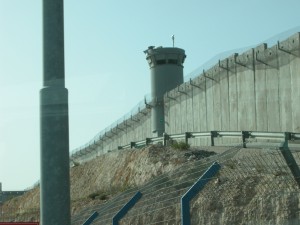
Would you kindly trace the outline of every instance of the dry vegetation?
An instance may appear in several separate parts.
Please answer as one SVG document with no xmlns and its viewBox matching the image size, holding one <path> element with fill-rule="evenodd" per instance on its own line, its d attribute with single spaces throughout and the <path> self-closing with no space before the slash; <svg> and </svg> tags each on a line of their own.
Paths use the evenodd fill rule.
<svg viewBox="0 0 300 225">
<path fill-rule="evenodd" d="M 71 211 L 73 215 L 79 212 L 84 208 L 89 206 L 101 204 L 106 202 L 116 194 L 121 192 L 131 187 L 140 186 L 154 177 L 173 170 L 182 164 L 188 161 L 197 159 L 197 150 L 177 148 L 156 146 L 154 145 L 141 149 L 137 149 L 121 151 L 114 151 L 96 158 L 86 163 L 80 164 L 71 168 L 70 178 L 71 180 Z M 38 213 L 39 203 L 39 188 L 36 188 L 23 195 L 12 199 L 4 203 L 2 207 L 3 215 L 18 215 L 17 218 L 35 221 L 39 217 Z M 26 212 L 26 216 L 22 215 Z"/>
<path fill-rule="evenodd" d="M 300 207 L 299 197 L 300 193 L 287 167 L 279 154 L 274 154 L 269 151 L 253 149 L 242 149 L 229 160 L 222 162 L 222 169 L 214 181 L 209 183 L 191 203 L 192 217 L 192 224 L 229 224 L 298 224 Z M 146 148 L 111 152 L 86 163 L 75 166 L 71 170 L 71 205 L 72 215 L 76 215 L 83 209 L 90 206 L 104 204 L 118 193 L 122 192 L 132 187 L 141 186 L 153 178 L 166 173 L 174 171 L 184 163 L 195 162 L 212 154 L 209 150 L 218 153 L 224 152 L 227 148 L 207 148 L 205 152 L 201 149 L 192 149 L 186 150 L 169 147 L 150 146 Z M 22 213 L 26 213 L 27 220 L 37 220 L 38 214 L 31 209 L 39 207 L 39 190 L 37 188 L 21 196 L 6 202 L 3 206 L 3 211 L 14 211 L 20 220 Z M 177 222 L 172 224 L 180 224 L 179 206 L 174 204 L 174 209 L 169 212 L 158 212 L 151 217 L 160 219 L 178 218 Z M 129 223 L 138 225 L 140 220 L 145 222 L 148 218 L 133 218 Z"/>
</svg>

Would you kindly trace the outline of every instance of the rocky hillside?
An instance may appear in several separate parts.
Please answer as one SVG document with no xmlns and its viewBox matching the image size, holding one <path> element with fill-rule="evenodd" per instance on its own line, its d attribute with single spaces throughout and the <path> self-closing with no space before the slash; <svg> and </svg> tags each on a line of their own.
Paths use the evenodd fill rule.
<svg viewBox="0 0 300 225">
<path fill-rule="evenodd" d="M 263 149 L 246 149 L 234 148 L 234 154 L 223 155 L 231 151 L 227 148 L 215 147 L 180 150 L 169 147 L 151 146 L 146 148 L 111 152 L 84 164 L 75 166 L 71 170 L 71 185 L 72 215 L 78 217 L 83 209 L 87 209 L 92 206 L 99 205 L 99 207 L 113 199 L 116 194 L 123 192 L 133 187 L 138 187 L 142 189 L 144 184 L 158 177 L 164 176 L 172 186 L 157 190 L 151 189 L 148 196 L 144 195 L 138 206 L 120 223 L 137 225 L 149 223 L 149 216 L 145 214 L 154 207 L 159 207 L 157 200 L 161 201 L 169 193 L 176 193 L 168 196 L 175 202 L 168 203 L 168 210 L 157 210 L 151 214 L 151 219 L 159 221 L 170 221 L 159 224 L 180 224 L 180 205 L 178 200 L 186 189 L 180 189 L 176 182 L 184 182 L 193 173 L 198 172 L 195 177 L 199 177 L 201 165 L 206 165 L 210 156 L 221 163 L 222 168 L 216 177 L 206 185 L 205 189 L 191 202 L 192 224 L 231 224 L 298 224 L 300 207 L 299 194 L 299 189 L 281 155 L 278 151 Z M 35 189 L 22 196 L 13 199 L 5 203 L 2 212 L 11 211 L 18 212 L 18 216 L 14 215 L 15 220 L 26 218 L 33 221 L 37 219 L 38 215 L 33 209 L 39 207 L 39 190 Z M 94 224 L 108 224 L 99 220 Z M 299 157 L 295 151 L 294 156 L 298 161 Z M 155 201 L 146 205 L 146 201 Z"/>
<path fill-rule="evenodd" d="M 110 199 L 114 195 L 134 186 L 141 186 L 146 182 L 157 176 L 175 169 L 185 162 L 196 160 L 214 154 L 213 152 L 205 151 L 198 149 L 191 150 L 177 149 L 170 147 L 152 146 L 140 149 L 117 151 L 111 152 L 85 163 L 77 165 L 71 168 L 70 174 L 71 184 L 71 210 L 73 215 L 82 209 L 89 206 L 104 203 Z M 17 218 L 23 219 L 24 215 L 29 220 L 35 221 L 38 217 L 39 199 L 39 188 L 35 188 L 22 196 L 9 200 L 2 205 L 3 216 L 7 215 L 12 218 L 17 214 Z"/>
</svg>

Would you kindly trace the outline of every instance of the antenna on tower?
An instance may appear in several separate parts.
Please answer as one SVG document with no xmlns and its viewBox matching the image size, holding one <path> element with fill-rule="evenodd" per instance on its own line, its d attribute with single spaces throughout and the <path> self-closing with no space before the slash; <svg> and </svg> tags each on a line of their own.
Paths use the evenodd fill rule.
<svg viewBox="0 0 300 225">
<path fill-rule="evenodd" d="M 175 37 L 173 34 L 172 36 L 173 47 L 174 49 L 174 45 Z"/>
</svg>

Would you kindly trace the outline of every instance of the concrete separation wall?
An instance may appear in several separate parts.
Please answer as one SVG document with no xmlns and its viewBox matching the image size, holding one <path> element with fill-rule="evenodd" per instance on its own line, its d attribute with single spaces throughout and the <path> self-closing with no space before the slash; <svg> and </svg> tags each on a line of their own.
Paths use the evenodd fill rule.
<svg viewBox="0 0 300 225">
<path fill-rule="evenodd" d="M 24 194 L 25 193 L 27 192 L 25 191 L 0 191 L 0 204 L 1 204 L 6 201 L 10 199 Z"/>
<path fill-rule="evenodd" d="M 300 133 L 300 104 L 298 104 L 300 97 L 300 33 L 297 33 L 274 46 L 268 47 L 266 43 L 239 54 L 234 54 L 218 63 L 198 76 L 168 92 L 164 96 L 165 133 L 176 134 L 187 132 L 203 132 L 216 130 L 221 131 L 238 131 L 293 132 Z M 152 136 L 151 129 L 151 109 L 146 106 L 130 118 L 117 125 L 84 147 L 72 154 L 71 159 L 83 161 L 104 153 L 135 141 L 140 141 Z M 195 139 L 192 145 L 208 145 L 211 140 L 207 139 Z M 216 144 L 229 143 L 229 140 L 216 140 Z M 231 139 L 230 142 L 236 141 Z"/>
<path fill-rule="evenodd" d="M 2 184 L 0 181 L 0 204 L 1 204 L 6 201 L 14 197 L 22 195 L 27 191 L 2 191 Z"/>
<path fill-rule="evenodd" d="M 152 136 L 151 129 L 151 110 L 146 107 L 134 115 L 133 115 L 128 119 L 117 125 L 100 137 L 92 143 L 71 155 L 71 160 L 75 161 L 87 161 L 100 155 L 108 152 L 114 150 L 118 149 L 118 146 L 122 146 L 130 143 L 131 142 L 142 140 L 146 138 Z"/>
<path fill-rule="evenodd" d="M 261 45 L 254 49 L 251 49 L 239 55 L 235 54 L 228 58 L 224 59 L 207 71 L 203 71 L 201 75 L 165 94 L 164 98 L 165 102 L 166 120 L 166 132 L 171 134 L 180 133 L 187 131 L 209 131 L 213 130 L 232 131 L 248 130 L 253 131 L 271 131 L 269 132 L 281 131 L 300 132 L 300 106 L 298 103 L 300 95 L 300 58 L 299 32 L 286 40 L 268 48 L 266 44 Z M 205 143 L 194 143 L 197 144 L 207 144 Z"/>
</svg>

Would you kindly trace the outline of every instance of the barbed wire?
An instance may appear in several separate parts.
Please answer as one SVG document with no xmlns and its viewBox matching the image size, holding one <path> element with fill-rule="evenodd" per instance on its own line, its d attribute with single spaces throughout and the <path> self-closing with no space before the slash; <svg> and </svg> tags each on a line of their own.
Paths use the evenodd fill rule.
<svg viewBox="0 0 300 225">
<path fill-rule="evenodd" d="M 269 46 L 273 46 L 273 45 L 277 44 L 278 41 L 283 41 L 288 38 L 292 35 L 300 31 L 300 26 L 298 26 L 293 28 L 278 34 L 277 34 L 270 38 L 258 44 L 252 45 L 245 47 L 235 49 L 223 52 L 218 54 L 209 60 L 207 61 L 202 65 L 197 68 L 193 71 L 188 74 L 184 77 L 185 82 L 198 76 L 202 74 L 203 70 L 207 70 L 217 64 L 219 60 L 222 60 L 227 58 L 235 53 L 241 54 L 242 53 L 252 48 L 254 48 L 264 43 L 265 43 Z"/>
<path fill-rule="evenodd" d="M 144 99 L 137 103 L 130 111 L 107 127 L 102 130 L 93 137 L 90 141 L 83 145 L 73 150 L 71 150 L 71 155 L 81 150 L 86 148 L 102 138 L 105 134 L 106 133 L 110 131 L 118 125 L 131 118 L 131 117 L 136 115 L 141 111 L 145 110 L 147 107 L 146 103 L 150 103 L 152 100 L 151 96 L 150 94 L 146 94 L 144 97 Z"/>
</svg>

